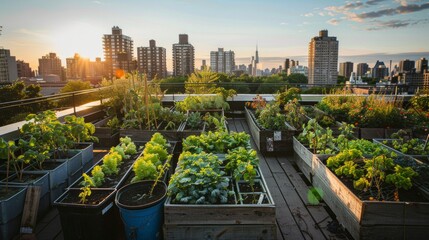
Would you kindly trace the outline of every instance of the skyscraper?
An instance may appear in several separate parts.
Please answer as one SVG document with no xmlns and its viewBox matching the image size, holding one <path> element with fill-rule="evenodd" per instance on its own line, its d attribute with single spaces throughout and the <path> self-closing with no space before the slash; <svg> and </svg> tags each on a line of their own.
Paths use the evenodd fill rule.
<svg viewBox="0 0 429 240">
<path fill-rule="evenodd" d="M 17 73 L 19 78 L 23 77 L 28 78 L 34 77 L 34 75 L 30 66 L 29 63 L 27 63 L 21 60 L 18 60 L 16 61 L 17 65 Z"/>
<path fill-rule="evenodd" d="M 133 51 L 133 40 L 128 36 L 122 34 L 122 29 L 115 25 L 112 29 L 112 34 L 105 34 L 103 37 L 103 46 L 104 54 L 106 65 L 106 75 L 111 76 L 115 76 L 120 77 L 122 70 L 128 72 L 132 71 L 133 63 L 132 65 Z"/>
<path fill-rule="evenodd" d="M 156 79 L 154 78 L 156 77 L 160 79 L 167 77 L 166 56 L 166 49 L 162 47 L 157 47 L 155 40 L 149 40 L 149 47 L 141 47 L 137 48 L 138 58 L 138 66 L 139 72 L 147 74 L 148 80 Z"/>
<path fill-rule="evenodd" d="M 194 49 L 193 45 L 189 44 L 188 39 L 188 35 L 186 34 L 180 34 L 179 37 L 179 43 L 173 44 L 173 75 L 176 76 L 186 76 L 194 72 L 194 64 L 195 58 L 194 53 Z"/>
<path fill-rule="evenodd" d="M 406 72 L 410 72 L 414 69 L 415 65 L 415 62 L 411 60 L 407 59 L 403 60 L 402 59 L 399 63 L 399 72 L 402 73 Z"/>
<path fill-rule="evenodd" d="M 211 69 L 213 72 L 217 72 L 231 74 L 235 69 L 235 55 L 233 51 L 226 51 L 225 52 L 223 48 L 218 48 L 218 51 L 211 51 L 210 56 L 210 63 Z"/>
<path fill-rule="evenodd" d="M 371 73 L 372 77 L 378 79 L 382 79 L 387 76 L 389 75 L 389 69 L 385 66 L 384 62 L 380 61 L 377 60 L 377 61 L 372 69 L 371 67 Z"/>
<path fill-rule="evenodd" d="M 17 80 L 18 76 L 17 69 L 16 57 L 10 55 L 10 50 L 6 49 L 0 49 L 0 82 L 11 82 Z"/>
<path fill-rule="evenodd" d="M 206 62 L 206 60 L 202 60 L 202 64 L 200 68 L 200 70 L 202 70 L 207 67 Z"/>
<path fill-rule="evenodd" d="M 425 69 L 426 71 L 428 68 L 428 61 L 426 58 L 422 58 L 416 61 L 416 72 L 419 73 L 423 73 Z"/>
<path fill-rule="evenodd" d="M 322 30 L 319 32 L 319 36 L 312 38 L 309 44 L 308 74 L 309 84 L 337 84 L 338 54 L 338 47 L 339 43 L 335 37 L 328 37 L 328 30 Z"/>
<path fill-rule="evenodd" d="M 66 73 L 67 79 L 73 79 L 78 80 L 76 79 L 82 80 L 86 80 L 87 76 L 89 72 L 89 66 L 90 62 L 88 58 L 83 58 L 77 53 L 76 52 L 73 58 L 66 58 Z"/>
<path fill-rule="evenodd" d="M 358 64 L 357 65 L 357 76 L 360 77 L 365 76 L 365 75 L 367 72 L 369 67 L 367 63 L 360 63 Z"/>
<path fill-rule="evenodd" d="M 62 78 L 63 73 L 62 71 L 63 69 L 61 65 L 61 59 L 57 57 L 56 53 L 50 53 L 46 55 L 39 59 L 39 68 L 38 66 L 39 75 L 43 77 L 45 81 L 48 75 L 54 75 L 58 77 L 59 78 L 54 78 L 58 80 Z"/>
<path fill-rule="evenodd" d="M 289 58 L 286 58 L 284 64 L 284 69 L 285 73 L 288 73 L 288 71 L 290 67 L 290 62 Z"/>
<path fill-rule="evenodd" d="M 353 63 L 351 62 L 342 62 L 344 63 L 340 63 L 339 74 L 341 76 L 343 76 L 347 78 L 350 78 L 351 74 L 353 71 Z"/>
</svg>

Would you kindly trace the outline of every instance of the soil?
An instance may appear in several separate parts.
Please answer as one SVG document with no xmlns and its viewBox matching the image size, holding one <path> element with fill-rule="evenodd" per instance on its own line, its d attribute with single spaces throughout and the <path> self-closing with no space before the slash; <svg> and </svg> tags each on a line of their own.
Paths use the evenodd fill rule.
<svg viewBox="0 0 429 240">
<path fill-rule="evenodd" d="M 257 204 L 257 203 L 259 200 L 260 194 L 241 194 L 242 198 L 243 204 Z M 263 199 L 262 204 L 268 204 L 269 202 L 265 194 Z"/>
<path fill-rule="evenodd" d="M 107 191 L 93 190 L 87 200 L 86 204 L 91 205 L 96 205 L 102 202 L 105 198 L 111 194 L 111 191 L 105 190 Z M 79 194 L 82 192 L 79 190 L 70 190 L 67 195 L 61 202 L 62 203 L 69 203 L 80 204 L 80 200 Z"/>
<path fill-rule="evenodd" d="M 202 130 L 204 125 L 202 124 L 204 123 L 201 124 L 196 128 L 195 129 L 190 127 L 190 126 L 186 124 L 184 130 L 185 131 L 193 131 Z"/>
<path fill-rule="evenodd" d="M 20 183 L 29 183 L 38 179 L 42 176 L 39 174 L 24 173 L 22 176 L 22 180 L 21 181 L 15 176 L 9 180 L 9 182 Z"/>
<path fill-rule="evenodd" d="M 166 194 L 165 190 L 166 190 L 162 184 L 158 184 L 156 185 L 152 195 L 150 197 L 148 194 L 152 186 L 153 185 L 145 184 L 141 184 L 137 186 L 139 187 L 128 188 L 127 191 L 123 192 L 118 200 L 121 204 L 131 206 L 135 206 L 146 205 L 156 201 L 160 199 Z"/>
<path fill-rule="evenodd" d="M 253 188 L 253 191 L 249 183 L 245 182 L 240 182 L 238 183 L 239 187 L 241 193 L 250 192 L 264 192 L 264 191 L 262 187 L 260 182 L 259 181 L 255 181 Z"/>
<path fill-rule="evenodd" d="M 89 145 L 85 143 L 86 144 L 81 144 L 77 143 L 79 144 L 75 144 L 73 148 L 74 149 L 84 149 L 88 147 Z"/>
<path fill-rule="evenodd" d="M 6 186 L 1 186 L 0 191 L 0 200 L 5 200 L 16 194 L 18 192 L 22 190 L 22 188 L 10 187 L 9 186 L 6 190 Z"/>
</svg>

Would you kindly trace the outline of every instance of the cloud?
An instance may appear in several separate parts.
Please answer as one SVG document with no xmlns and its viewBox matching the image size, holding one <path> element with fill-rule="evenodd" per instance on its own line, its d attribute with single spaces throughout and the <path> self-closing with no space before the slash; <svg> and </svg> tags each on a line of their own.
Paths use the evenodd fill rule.
<svg viewBox="0 0 429 240">
<path fill-rule="evenodd" d="M 97 4 L 101 5 L 104 4 L 102 2 L 95 0 L 97 1 L 93 1 L 91 2 Z"/>
<path fill-rule="evenodd" d="M 311 17 L 315 15 L 312 13 L 307 13 L 303 15 L 306 17 Z"/>
<path fill-rule="evenodd" d="M 369 0 L 364 4 L 366 4 L 371 6 L 376 5 L 386 0 Z"/>
<path fill-rule="evenodd" d="M 287 25 L 289 24 L 285 22 L 281 22 L 280 25 Z"/>
<path fill-rule="evenodd" d="M 395 15 L 406 14 L 421 11 L 428 9 L 429 9 L 429 3 L 425 3 L 420 5 L 416 4 L 406 5 L 407 6 L 402 5 L 395 8 L 381 9 L 383 10 L 368 12 L 357 14 L 352 18 L 351 17 L 352 20 L 376 18 L 384 16 L 391 16 Z"/>
<path fill-rule="evenodd" d="M 43 38 L 48 38 L 49 36 L 43 33 L 27 29 L 23 28 L 21 29 L 19 29 L 15 32 L 22 34 L 34 37 Z"/>
<path fill-rule="evenodd" d="M 339 24 L 340 20 L 336 19 L 331 19 L 326 22 L 332 25 L 336 25 L 335 26 Z"/>
<path fill-rule="evenodd" d="M 373 26 L 370 27 L 365 30 L 371 31 L 388 29 L 392 29 L 406 27 L 412 25 L 424 24 L 429 23 L 429 19 L 422 19 L 420 20 L 397 20 L 383 21 L 379 21 L 375 20 L 373 22 L 372 20 Z"/>
</svg>

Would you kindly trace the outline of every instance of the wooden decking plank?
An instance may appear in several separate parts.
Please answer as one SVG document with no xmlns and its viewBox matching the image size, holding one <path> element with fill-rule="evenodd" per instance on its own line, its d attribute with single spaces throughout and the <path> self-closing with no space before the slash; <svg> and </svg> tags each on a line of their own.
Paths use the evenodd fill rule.
<svg viewBox="0 0 429 240">
<path fill-rule="evenodd" d="M 280 232 L 284 239 L 305 239 L 296 223 L 284 198 L 278 187 L 276 182 L 273 177 L 264 177 L 267 184 L 271 194 L 274 202 L 276 206 L 276 215 L 277 223 L 279 227 L 281 232 Z"/>
<path fill-rule="evenodd" d="M 278 157 L 277 159 L 280 164 L 282 168 L 285 172 L 296 191 L 301 199 L 302 202 L 307 205 L 307 209 L 308 209 L 315 222 L 322 231 L 325 236 L 326 237 L 331 239 L 335 236 L 327 230 L 327 226 L 328 222 L 332 221 L 332 219 L 328 213 L 322 205 L 317 205 L 311 204 L 308 199 L 308 195 L 310 190 L 308 186 L 307 186 L 293 167 L 290 161 L 287 157 Z"/>
<path fill-rule="evenodd" d="M 57 215 L 47 226 L 47 227 L 42 230 L 44 231 L 42 231 L 37 234 L 37 238 L 38 240 L 49 239 L 55 239 L 56 236 L 62 232 L 61 224 L 59 215 Z"/>
<path fill-rule="evenodd" d="M 320 229 L 316 225 L 314 220 L 306 207 L 296 192 L 293 186 L 290 182 L 285 173 L 273 173 L 275 179 L 278 185 L 281 192 L 285 198 L 286 202 L 288 205 L 291 212 L 294 217 L 297 224 L 303 233 L 306 239 L 326 239 L 324 235 Z"/>
<path fill-rule="evenodd" d="M 284 173 L 284 171 L 277 159 L 276 157 L 265 157 L 266 160 L 271 171 L 271 172 L 276 173 Z"/>
</svg>

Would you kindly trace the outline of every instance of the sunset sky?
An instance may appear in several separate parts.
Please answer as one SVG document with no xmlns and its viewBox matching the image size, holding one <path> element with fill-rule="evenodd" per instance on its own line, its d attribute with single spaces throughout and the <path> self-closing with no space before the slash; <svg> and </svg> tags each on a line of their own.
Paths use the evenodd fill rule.
<svg viewBox="0 0 429 240">
<path fill-rule="evenodd" d="M 155 0 L 75 0 L 71 1 L 55 0 L 0 0 L 0 24 L 3 28 L 0 45 L 11 50 L 12 55 L 31 64 L 36 69 L 38 65 L 37 59 L 49 52 L 56 52 L 65 64 L 65 58 L 73 56 L 75 52 L 92 60 L 96 57 L 103 57 L 102 44 L 102 34 L 110 34 L 112 26 L 118 26 L 123 29 L 123 33 L 134 40 L 135 49 L 139 46 L 148 46 L 149 39 L 156 39 L 157 45 L 167 48 L 168 71 L 171 71 L 171 54 L 172 44 L 178 42 L 178 33 L 187 33 L 196 51 L 196 67 L 201 66 L 201 59 L 209 59 L 209 53 L 219 47 L 235 51 L 237 63 L 248 63 L 257 43 L 264 67 L 280 66 L 282 58 L 299 56 L 305 65 L 308 52 L 308 42 L 322 29 L 329 29 L 329 34 L 338 38 L 340 45 L 340 56 L 379 54 L 418 53 L 429 58 L 429 1 L 409 0 L 364 0 L 360 1 L 324 0 L 304 0 L 300 1 L 280 0 Z"/>
</svg>

